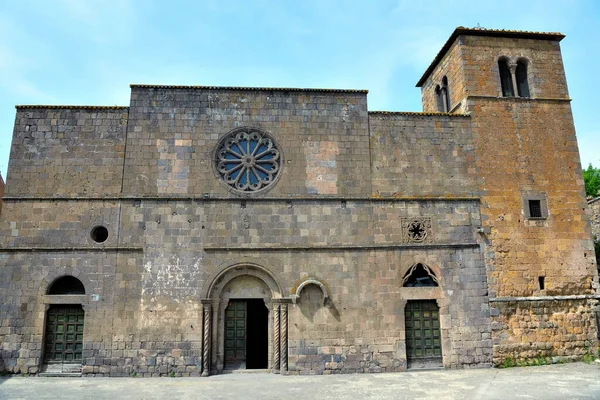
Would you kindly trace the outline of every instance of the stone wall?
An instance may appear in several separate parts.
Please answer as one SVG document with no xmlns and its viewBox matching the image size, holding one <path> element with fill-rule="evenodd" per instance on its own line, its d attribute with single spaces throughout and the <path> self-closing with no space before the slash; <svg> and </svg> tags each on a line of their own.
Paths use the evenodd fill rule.
<svg viewBox="0 0 600 400">
<path fill-rule="evenodd" d="M 118 195 L 121 190 L 126 131 L 128 111 L 126 107 L 35 107 L 19 106 L 17 112 L 10 157 L 9 170 L 6 185 L 6 196 L 29 196 L 44 197 L 77 196 L 86 197 Z"/>
<path fill-rule="evenodd" d="M 468 116 L 460 115 L 444 116 L 413 113 L 375 113 L 369 113 L 369 120 L 371 136 L 372 170 L 372 183 L 373 191 L 376 196 L 407 196 L 411 197 L 428 196 L 446 196 L 451 197 L 478 196 L 476 171 L 473 166 L 474 158 L 471 133 L 471 122 Z"/>
<path fill-rule="evenodd" d="M 421 87 L 422 107 L 424 112 L 439 112 L 435 91 L 437 86 L 442 86 L 442 80 L 445 75 L 448 82 L 450 105 L 450 111 L 460 112 L 464 111 L 464 105 L 462 102 L 465 97 L 465 88 L 466 84 L 464 71 L 463 71 L 462 38 L 459 38 L 454 45 L 443 55 L 435 69 L 431 73 L 423 83 Z"/>
<path fill-rule="evenodd" d="M 501 302 L 492 302 L 491 307 L 494 356 L 493 360 L 495 365 L 538 358 L 556 357 L 560 360 L 578 360 L 584 355 L 589 353 L 593 354 L 598 346 L 598 339 L 596 335 L 596 319 L 595 315 L 598 311 L 598 300 L 573 300 L 538 298 L 524 301 L 516 299 L 511 301 Z"/>
<path fill-rule="evenodd" d="M 588 208 L 590 212 L 590 216 L 591 224 L 592 235 L 596 241 L 600 241 L 600 198 L 595 198 L 588 201 Z"/>
<path fill-rule="evenodd" d="M 477 172 L 482 204 L 482 234 L 487 244 L 485 250 L 490 300 L 493 305 L 494 362 L 499 363 L 504 357 L 528 358 L 558 350 L 562 346 L 568 354 L 581 355 L 590 347 L 597 347 L 595 322 L 574 323 L 562 315 L 575 315 L 568 296 L 577 295 L 597 297 L 598 280 L 581 175 L 581 168 L 559 43 L 561 35 L 509 34 L 504 37 L 473 30 L 473 35 L 459 35 L 422 86 L 424 107 L 430 105 L 433 94 L 432 78 L 458 68 L 462 71 L 465 86 L 457 91 L 464 94 L 461 112 L 470 114 Z M 520 59 L 527 61 L 530 98 L 502 97 L 498 66 L 499 57 L 508 57 L 513 64 Z M 543 218 L 529 218 L 527 205 L 530 198 L 541 199 Z M 582 300 L 581 312 L 589 322 L 593 306 Z M 540 330 L 539 337 L 530 338 L 519 324 L 525 324 L 530 331 Z M 538 307 L 540 299 L 554 300 L 553 308 Z M 515 298 L 510 311 L 503 303 L 495 302 Z M 546 319 L 552 320 L 553 330 L 546 329 Z M 510 317 L 518 309 L 519 317 Z M 529 319 L 527 312 L 537 316 Z M 547 342 L 553 345 L 546 350 Z"/>
<path fill-rule="evenodd" d="M 319 91 L 269 90 L 202 88 L 180 88 L 133 86 L 129 119 L 124 184 L 124 195 L 136 196 L 153 195 L 185 195 L 202 196 L 206 194 L 229 197 L 230 193 L 215 176 L 212 160 L 214 156 L 213 152 L 219 138 L 236 128 L 248 126 L 262 129 L 272 135 L 282 148 L 283 167 L 279 183 L 269 192 L 270 196 L 326 195 L 335 196 L 362 196 L 371 194 L 369 174 L 370 168 L 368 123 L 366 91 Z"/>
<path fill-rule="evenodd" d="M 479 224 L 477 201 L 470 200 L 384 200 L 320 201 L 316 200 L 272 201 L 248 200 L 243 209 L 238 199 L 169 201 L 155 200 L 29 202 L 34 213 L 20 213 L 15 201 L 9 201 L 2 228 L 16 227 L 19 232 L 2 246 L 13 250 L 2 252 L 2 282 L 5 289 L 2 322 L 5 368 L 12 372 L 37 373 L 41 359 L 45 304 L 52 300 L 44 292 L 53 279 L 65 273 L 74 275 L 87 284 L 84 367 L 84 373 L 117 376 L 135 374 L 152 376 L 162 374 L 199 375 L 202 363 L 202 307 L 203 289 L 227 266 L 247 263 L 260 265 L 270 270 L 288 296 L 302 278 L 315 277 L 328 284 L 333 308 L 323 307 L 323 299 L 312 300 L 310 289 L 289 310 L 289 373 L 313 373 L 397 371 L 406 369 L 403 307 L 408 298 L 431 298 L 439 300 L 443 337 L 444 362 L 448 367 L 489 364 L 492 360 L 484 260 L 474 237 L 473 224 Z M 432 242 L 421 249 L 404 248 L 402 230 L 394 228 L 402 217 L 432 217 Z M 440 278 L 440 288 L 402 288 L 403 274 L 418 261 L 430 266 Z M 98 222 L 110 227 L 109 239 L 101 244 L 89 241 L 89 228 Z M 64 226 L 63 241 L 47 242 L 50 231 L 61 231 Z M 105 219 L 89 223 L 91 210 L 101 210 Z M 71 207 L 66 215 L 80 216 L 69 223 L 61 222 L 62 211 Z M 37 251 L 41 246 L 52 251 Z M 119 219 L 118 230 L 113 228 Z"/>
<path fill-rule="evenodd" d="M 224 370 L 224 313 L 230 299 L 263 299 L 268 309 L 269 369 L 300 374 L 400 371 L 407 368 L 405 306 L 409 300 L 434 300 L 439 305 L 443 366 L 452 368 L 500 364 L 505 360 L 551 355 L 576 357 L 594 346 L 597 329 L 593 321 L 598 285 L 574 129 L 557 42 L 546 40 L 488 38 L 479 34 L 474 37 L 459 37 L 427 78 L 422 92 L 425 111 L 433 111 L 435 83 L 448 76 L 452 106 L 460 115 L 367 112 L 366 91 L 147 86 L 132 85 L 131 107 L 79 107 L 31 106 L 18 108 L 4 209 L 0 217 L 0 372 L 37 373 L 42 364 L 46 309 L 52 304 L 82 304 L 85 314 L 83 373 L 96 375 L 195 376 Z M 274 184 L 263 191 L 239 193 L 222 181 L 215 167 L 216 146 L 227 134 L 245 126 L 268 133 L 279 147 L 281 168 Z M 529 58 L 532 99 L 498 98 L 497 59 L 499 55 Z M 439 282 L 438 287 L 403 287 L 403 277 L 416 262 L 427 265 Z M 53 280 L 65 275 L 76 276 L 84 285 L 86 295 L 46 295 Z M 529 219 L 523 206 L 531 196 L 544 200 L 544 218 Z M 107 241 L 95 242 L 90 230 L 103 225 L 108 231 Z M 421 238 L 409 233 L 409 222 L 418 222 Z"/>
<path fill-rule="evenodd" d="M 2 175 L 0 173 L 0 215 L 2 211 L 3 199 L 2 199 L 4 195 L 5 185 Z"/>
</svg>

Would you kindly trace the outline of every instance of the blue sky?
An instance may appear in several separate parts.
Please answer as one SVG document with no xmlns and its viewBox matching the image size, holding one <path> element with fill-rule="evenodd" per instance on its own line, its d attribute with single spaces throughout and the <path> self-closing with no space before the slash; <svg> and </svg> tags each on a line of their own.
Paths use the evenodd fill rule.
<svg viewBox="0 0 600 400">
<path fill-rule="evenodd" d="M 597 71 L 600 59 L 600 2 L 593 0 L 495 1 L 329 0 L 199 0 L 193 1 L 107 0 L 0 0 L 0 172 L 6 176 L 16 104 L 129 105 L 129 83 L 243 86 L 308 87 L 368 89 L 369 110 L 421 111 L 420 92 L 414 85 L 456 26 L 545 31 L 560 31 L 568 36 L 561 42 L 583 166 L 591 163 L 600 167 L 600 131 L 596 119 L 600 82 Z"/>
</svg>

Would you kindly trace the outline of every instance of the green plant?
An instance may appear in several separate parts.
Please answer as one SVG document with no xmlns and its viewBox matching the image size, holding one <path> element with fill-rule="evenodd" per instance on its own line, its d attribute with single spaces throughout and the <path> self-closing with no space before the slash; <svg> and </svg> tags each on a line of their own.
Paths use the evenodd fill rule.
<svg viewBox="0 0 600 400">
<path fill-rule="evenodd" d="M 497 367 L 501 368 L 523 367 L 532 366 L 536 366 L 547 365 L 552 364 L 552 357 L 546 357 L 541 355 L 534 358 L 520 360 L 516 360 L 510 356 L 505 358 L 502 363 Z"/>
<path fill-rule="evenodd" d="M 137 377 L 137 373 L 138 372 L 134 371 L 129 375 L 132 377 Z"/>
<path fill-rule="evenodd" d="M 172 370 L 169 375 L 169 377 L 175 377 L 175 371 Z"/>
<path fill-rule="evenodd" d="M 583 170 L 583 177 L 585 186 L 586 196 L 597 197 L 600 190 L 600 168 L 594 168 L 590 162 L 587 169 Z"/>
<path fill-rule="evenodd" d="M 517 366 L 517 362 L 511 357 L 506 357 L 503 361 L 499 366 L 501 368 L 508 368 L 515 367 Z"/>
<path fill-rule="evenodd" d="M 592 363 L 595 360 L 596 356 L 595 356 L 593 351 L 587 346 L 585 347 L 586 351 L 585 353 L 582 357 L 582 361 L 588 364 Z M 598 349 L 597 352 L 600 357 L 600 349 Z"/>
</svg>

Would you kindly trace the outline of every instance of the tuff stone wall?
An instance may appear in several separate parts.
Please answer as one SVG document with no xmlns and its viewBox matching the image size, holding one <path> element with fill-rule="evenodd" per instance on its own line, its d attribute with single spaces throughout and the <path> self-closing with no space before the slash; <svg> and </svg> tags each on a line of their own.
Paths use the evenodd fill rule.
<svg viewBox="0 0 600 400">
<path fill-rule="evenodd" d="M 591 227 L 592 235 L 596 241 L 600 241 L 600 198 L 596 198 L 588 201 L 588 208 L 590 213 Z"/>
<path fill-rule="evenodd" d="M 517 300 L 513 301 L 491 303 L 492 326 L 494 349 L 493 361 L 495 365 L 501 365 L 509 361 L 522 361 L 539 357 L 557 357 L 564 360 L 576 360 L 588 353 L 593 353 L 597 346 L 598 339 L 595 333 L 597 324 L 595 314 L 598 309 L 598 300 L 566 300 L 560 301 L 540 298 L 525 302 Z"/>
<path fill-rule="evenodd" d="M 494 297 L 506 297 L 539 295 L 594 294 L 597 288 L 597 280 L 593 280 L 595 267 L 593 248 L 589 231 L 589 217 L 586 213 L 579 160 L 569 104 L 564 102 L 499 98 L 471 101 L 470 106 L 476 127 L 473 131 L 482 188 L 483 224 L 490 229 L 490 245 L 489 276 L 490 294 Z M 541 220 L 528 219 L 524 214 L 523 199 L 530 192 L 544 194 L 548 204 L 548 217 Z M 549 115 L 557 116 L 553 122 L 544 124 L 543 135 L 540 131 L 541 120 Z M 546 288 L 543 292 L 538 286 L 538 276 L 545 276 Z M 496 118 L 488 117 L 492 112 Z"/>
<path fill-rule="evenodd" d="M 168 88 L 133 86 L 128 128 L 124 183 L 124 194 L 133 196 L 154 195 L 209 195 L 230 196 L 228 190 L 216 179 L 212 163 L 214 149 L 219 138 L 235 128 L 246 126 L 260 128 L 271 134 L 282 145 L 284 165 L 280 182 L 269 192 L 269 196 L 318 195 L 355 196 L 369 195 L 371 191 L 369 175 L 370 168 L 368 122 L 366 92 L 356 91 L 342 92 L 267 90 L 226 90 L 215 88 Z"/>
<path fill-rule="evenodd" d="M 103 196 L 118 195 L 121 190 L 124 154 L 125 136 L 128 112 L 126 107 L 18 107 L 14 129 L 6 187 L 6 196 L 34 196 L 38 197 L 75 196 Z"/>
<path fill-rule="evenodd" d="M 478 196 L 476 171 L 473 166 L 474 156 L 471 133 L 471 119 L 466 115 L 446 116 L 437 116 L 415 113 L 369 113 L 371 139 L 370 143 L 372 156 L 372 185 L 374 194 L 380 196 L 448 196 L 452 197 L 467 196 Z"/>
<path fill-rule="evenodd" d="M 462 44 L 463 38 L 459 37 L 455 46 L 452 46 L 443 56 L 436 67 L 428 77 L 421 87 L 422 105 L 424 112 L 439 112 L 435 91 L 436 86 L 442 86 L 442 80 L 445 75 L 448 80 L 448 85 L 450 104 L 450 111 L 457 112 L 464 112 L 464 105 L 462 102 L 466 95 L 465 90 L 466 85 L 462 49 Z"/>
<path fill-rule="evenodd" d="M 568 300 L 552 297 L 559 295 L 596 295 L 598 284 L 593 247 L 590 237 L 589 218 L 585 211 L 580 162 L 559 44 L 555 38 L 498 37 L 478 35 L 459 35 L 431 76 L 436 76 L 458 67 L 464 75 L 462 110 L 471 115 L 474 151 L 482 203 L 483 234 L 487 242 L 485 250 L 490 300 L 494 302 L 492 312 L 495 364 L 507 357 L 519 359 L 554 353 L 579 355 L 598 344 L 595 340 L 597 328 L 591 317 L 594 306 L 585 300 L 575 313 Z M 502 97 L 497 60 L 503 55 L 513 61 L 522 58 L 527 60 L 530 98 Z M 526 201 L 532 196 L 546 202 L 547 208 L 542 219 L 527 218 Z M 424 107 L 431 103 L 432 90 L 430 77 L 422 88 Z M 557 302 L 551 307 L 537 301 L 545 296 Z M 495 299 L 515 299 L 510 305 L 495 303 Z M 571 319 L 581 314 L 585 321 L 572 323 Z M 540 277 L 544 277 L 544 288 L 540 282 Z M 521 343 L 534 343 L 530 347 Z"/>
<path fill-rule="evenodd" d="M 310 287 L 289 310 L 289 373 L 395 371 L 407 369 L 404 343 L 404 306 L 408 299 L 431 298 L 440 304 L 445 366 L 484 365 L 492 362 L 484 263 L 473 227 L 481 225 L 473 169 L 467 165 L 473 156 L 468 117 L 379 116 L 374 119 L 375 132 L 369 135 L 365 93 L 259 91 L 133 87 L 131 112 L 122 119 L 104 118 L 106 113 L 119 117 L 122 110 L 68 110 L 80 119 L 53 121 L 48 134 L 25 149 L 17 139 L 13 151 L 37 155 L 33 158 L 18 155 L 10 170 L 12 176 L 29 179 L 13 190 L 0 222 L 4 298 L 12 305 L 3 308 L 3 334 L 5 369 L 12 372 L 37 373 L 42 362 L 44 317 L 47 304 L 66 300 L 44 294 L 51 282 L 61 274 L 71 274 L 86 282 L 86 296 L 76 300 L 84 305 L 85 319 L 83 373 L 99 375 L 200 375 L 203 363 L 203 297 L 214 278 L 231 265 L 258 264 L 271 272 L 287 297 L 302 279 L 315 276 L 329 285 L 333 309 L 310 303 Z M 284 155 L 283 175 L 272 190 L 257 198 L 235 195 L 221 184 L 212 169 L 213 151 L 219 137 L 245 123 L 272 133 Z M 43 190 L 36 190 L 37 197 L 47 197 L 53 181 L 63 199 L 23 199 L 31 194 L 29 186 L 57 165 L 77 165 L 82 151 L 95 150 L 112 126 L 118 131 L 101 154 L 106 167 L 84 168 L 70 191 L 65 188 L 66 177 L 52 174 Z M 404 273 L 417 262 L 427 263 L 436 273 L 446 289 L 401 288 Z M 408 218 L 429 218 L 431 231 L 425 244 L 409 243 L 402 222 Z M 126 165 L 122 184 L 116 181 L 90 189 L 95 176 L 118 165 Z M 40 119 L 35 130 L 62 110 L 18 109 Z M 66 139 L 57 133 L 73 126 L 93 126 L 99 130 Z M 411 167 L 398 176 L 385 170 L 394 166 L 393 156 L 424 167 Z M 100 244 L 91 239 L 90 230 L 100 224 L 108 229 L 108 239 Z M 417 185 L 429 181 L 422 198 Z M 416 140 L 424 152 L 409 151 Z M 43 169 L 32 169 L 30 163 L 43 163 Z M 126 139 L 122 120 L 128 121 Z M 16 118 L 27 126 L 31 119 Z M 389 154 L 401 147 L 402 154 Z"/>
<path fill-rule="evenodd" d="M 2 199 L 4 194 L 5 184 L 2 176 L 0 173 L 0 215 L 2 211 L 3 199 Z"/>
<path fill-rule="evenodd" d="M 312 373 L 385 372 L 406 370 L 406 358 L 404 308 L 408 299 L 436 299 L 440 307 L 442 338 L 442 349 L 445 367 L 460 367 L 489 365 L 491 361 L 491 333 L 489 327 L 489 312 L 486 300 L 484 269 L 479 249 L 433 250 L 426 251 L 394 251 L 376 250 L 361 254 L 342 252 L 330 256 L 331 267 L 317 265 L 315 269 L 303 268 L 302 274 L 314 274 L 327 283 L 343 282 L 341 292 L 332 287 L 333 309 L 322 307 L 322 296 L 316 288 L 303 292 L 297 306 L 290 310 L 289 354 L 290 372 L 303 374 Z M 403 288 L 401 281 L 408 268 L 420 261 L 433 268 L 441 279 L 441 288 Z M 369 264 L 368 270 L 362 267 Z"/>
<path fill-rule="evenodd" d="M 14 250 L 2 253 L 5 307 L 2 319 L 5 368 L 11 372 L 37 373 L 39 368 L 47 285 L 56 277 L 68 272 L 87 282 L 84 373 L 116 376 L 133 374 L 152 376 L 163 374 L 200 375 L 202 332 L 201 306 L 202 290 L 226 266 L 243 262 L 257 263 L 270 269 L 288 294 L 300 279 L 313 275 L 329 285 L 334 309 L 324 308 L 321 297 L 316 303 L 304 297 L 311 292 L 303 293 L 297 306 L 289 306 L 289 368 L 291 373 L 314 373 L 396 371 L 406 369 L 403 308 L 407 298 L 438 298 L 441 309 L 446 366 L 479 365 L 492 362 L 484 266 L 481 252 L 474 242 L 473 223 L 479 222 L 477 201 L 346 201 L 293 201 L 248 201 L 244 209 L 236 199 L 225 201 L 193 201 L 129 200 L 125 201 L 31 202 L 34 213 L 18 213 L 14 202 L 9 202 L 6 215 L 14 216 L 19 228 L 37 223 L 38 229 L 22 232 L 2 246 Z M 103 245 L 88 242 L 89 224 L 76 219 L 65 227 L 64 242 L 44 243 L 64 209 L 74 204 L 82 209 L 71 208 L 67 215 L 84 215 L 91 209 L 103 210 L 104 224 L 111 227 L 121 210 L 118 239 L 111 228 L 109 238 Z M 394 228 L 402 216 L 418 217 L 424 215 L 433 217 L 433 242 L 457 246 L 426 250 L 394 248 L 376 250 L 377 246 L 393 246 L 404 241 L 401 231 Z M 405 271 L 416 262 L 424 262 L 436 271 L 444 289 L 401 288 Z M 33 251 L 36 245 L 54 249 L 50 252 Z M 29 245 L 32 251 L 16 251 Z M 306 251 L 318 245 L 324 250 Z M 343 249 L 349 245 L 365 248 Z M 23 234 L 30 240 L 18 240 Z M 245 214 L 249 225 L 243 224 Z"/>
<path fill-rule="evenodd" d="M 405 306 L 409 300 L 436 300 L 440 313 L 443 365 L 452 368 L 500 364 L 505 360 L 548 355 L 577 356 L 594 347 L 597 282 L 574 130 L 557 43 L 542 40 L 473 38 L 460 35 L 425 82 L 422 101 L 427 112 L 435 106 L 431 92 L 443 75 L 448 76 L 453 109 L 469 115 L 367 112 L 366 91 L 145 86 L 132 85 L 131 107 L 18 107 L 5 204 L 0 219 L 0 372 L 37 373 L 42 364 L 45 316 L 49 304 L 83 304 L 85 313 L 83 373 L 92 375 L 195 376 L 223 370 L 224 310 L 231 298 L 263 298 L 269 310 L 269 368 L 297 374 L 399 371 L 407 369 Z M 218 178 L 213 166 L 216 145 L 228 132 L 241 127 L 255 127 L 271 134 L 281 149 L 283 166 L 275 186 L 256 195 L 232 191 Z M 529 57 L 533 99 L 498 98 L 497 55 Z M 426 264 L 439 280 L 439 287 L 402 287 L 403 277 L 416 262 Z M 86 295 L 46 295 L 54 279 L 66 275 L 76 276 L 85 286 Z M 522 203 L 530 195 L 542 196 L 548 209 L 546 218 L 527 219 Z M 406 221 L 421 221 L 427 234 L 422 241 L 409 236 Z M 92 227 L 106 226 L 109 239 L 98 244 L 89 236 Z M 275 333 L 281 333 L 281 346 L 276 345 Z M 307 280 L 318 282 L 300 289 Z"/>
<path fill-rule="evenodd" d="M 477 36 L 464 35 L 457 41 L 461 44 L 461 62 L 465 65 L 462 69 L 464 76 L 464 93 L 468 96 L 483 96 L 502 97 L 502 92 L 498 68 L 498 58 L 504 56 L 515 62 L 520 58 L 527 60 L 528 78 L 528 84 L 531 98 L 562 99 L 569 99 L 565 73 L 560 48 L 559 41 L 550 39 L 545 40 L 521 38 Z M 558 115 L 552 115 L 553 119 Z"/>
</svg>

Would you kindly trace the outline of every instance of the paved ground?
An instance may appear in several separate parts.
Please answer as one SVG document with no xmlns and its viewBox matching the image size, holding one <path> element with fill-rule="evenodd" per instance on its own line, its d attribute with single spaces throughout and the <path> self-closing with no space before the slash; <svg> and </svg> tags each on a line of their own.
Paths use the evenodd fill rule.
<svg viewBox="0 0 600 400">
<path fill-rule="evenodd" d="M 568 364 L 523 368 L 425 371 L 400 373 L 321 376 L 282 376 L 265 373 L 239 373 L 213 376 L 206 378 L 79 378 L 0 377 L 0 399 L 90 399 L 131 400 L 165 399 L 169 400 L 190 399 L 359 399 L 434 399 L 438 400 L 455 399 L 600 399 L 600 363 L 574 363 Z"/>
</svg>

